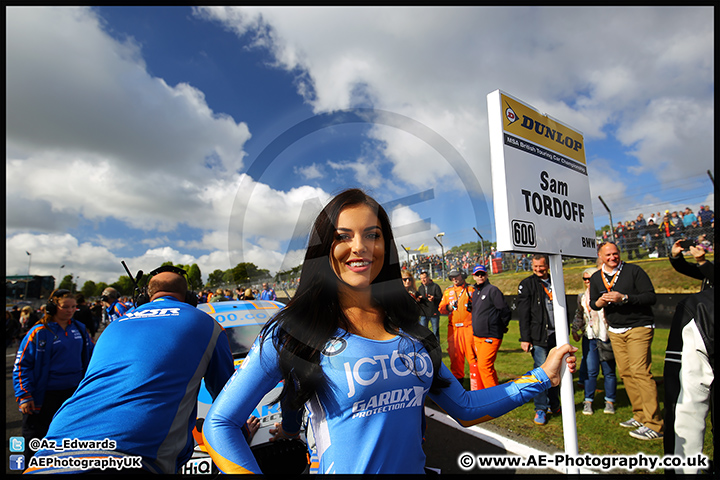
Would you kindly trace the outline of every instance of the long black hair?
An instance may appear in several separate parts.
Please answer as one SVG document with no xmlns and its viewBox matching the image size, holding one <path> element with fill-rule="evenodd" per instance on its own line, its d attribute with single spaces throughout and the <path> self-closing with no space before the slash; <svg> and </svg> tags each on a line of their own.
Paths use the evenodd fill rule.
<svg viewBox="0 0 720 480">
<path fill-rule="evenodd" d="M 280 367 L 284 381 L 283 389 L 278 399 L 295 409 L 300 408 L 326 380 L 320 366 L 321 354 L 331 338 L 336 335 L 338 328 L 348 331 L 351 325 L 341 309 L 338 293 L 338 277 L 330 264 L 330 255 L 336 232 L 336 224 L 341 211 L 349 206 L 366 205 L 376 212 L 383 234 L 385 250 L 383 267 L 371 284 L 371 294 L 373 301 L 385 312 L 384 329 L 389 333 L 420 342 L 431 357 L 435 373 L 431 386 L 433 392 L 449 384 L 438 376 L 441 362 L 441 351 L 438 339 L 418 322 L 419 312 L 417 304 L 410 296 L 402 285 L 399 259 L 387 213 L 379 203 L 360 189 L 349 189 L 340 193 L 331 200 L 317 217 L 311 231 L 297 292 L 287 305 L 264 327 L 262 335 L 272 335 L 273 344 L 278 352 Z"/>
</svg>

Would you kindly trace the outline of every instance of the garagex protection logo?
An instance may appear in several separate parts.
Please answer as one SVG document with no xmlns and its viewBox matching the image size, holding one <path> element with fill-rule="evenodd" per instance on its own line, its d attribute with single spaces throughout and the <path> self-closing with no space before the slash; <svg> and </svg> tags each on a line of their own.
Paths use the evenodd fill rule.
<svg viewBox="0 0 720 480">
<path fill-rule="evenodd" d="M 359 418 L 369 416 L 378 413 L 384 413 L 395 410 L 414 407 L 422 407 L 423 404 L 424 394 L 429 390 L 418 386 L 414 386 L 410 388 L 396 389 L 384 392 L 380 394 L 372 396 L 367 400 L 361 400 L 353 403 L 352 418 Z"/>
</svg>

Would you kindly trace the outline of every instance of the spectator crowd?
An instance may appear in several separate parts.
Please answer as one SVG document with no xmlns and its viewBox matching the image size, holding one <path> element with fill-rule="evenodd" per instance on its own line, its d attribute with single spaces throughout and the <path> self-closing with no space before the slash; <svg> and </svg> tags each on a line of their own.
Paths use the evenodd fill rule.
<svg viewBox="0 0 720 480">
<path fill-rule="evenodd" d="M 707 252 L 712 252 L 714 241 L 714 212 L 709 205 L 700 205 L 697 214 L 688 206 L 684 211 L 669 211 L 653 213 L 647 218 L 641 212 L 634 220 L 618 221 L 612 231 L 608 230 L 603 231 L 602 241 L 609 241 L 614 239 L 620 251 L 627 253 L 629 259 L 640 258 L 645 255 L 651 258 L 655 258 L 668 256 L 674 243 L 680 239 L 686 239 L 695 244 L 702 244 Z"/>
</svg>

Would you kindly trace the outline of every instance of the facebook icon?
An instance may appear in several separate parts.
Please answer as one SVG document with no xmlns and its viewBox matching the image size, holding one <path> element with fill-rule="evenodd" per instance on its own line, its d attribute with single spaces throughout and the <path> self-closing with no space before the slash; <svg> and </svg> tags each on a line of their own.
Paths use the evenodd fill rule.
<svg viewBox="0 0 720 480">
<path fill-rule="evenodd" d="M 11 470 L 24 470 L 25 468 L 25 460 L 24 455 L 10 455 L 10 460 L 9 465 Z"/>
</svg>

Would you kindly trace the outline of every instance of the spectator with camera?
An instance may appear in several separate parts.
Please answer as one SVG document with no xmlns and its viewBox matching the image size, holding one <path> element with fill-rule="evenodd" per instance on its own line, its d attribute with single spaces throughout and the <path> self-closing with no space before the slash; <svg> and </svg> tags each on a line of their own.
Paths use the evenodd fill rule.
<svg viewBox="0 0 720 480">
<path fill-rule="evenodd" d="M 477 360 L 474 345 L 474 337 L 472 323 L 472 295 L 474 291 L 474 287 L 467 284 L 465 280 L 465 274 L 455 269 L 449 272 L 448 277 L 454 283 L 444 291 L 439 307 L 439 313 L 448 315 L 448 353 L 451 363 L 451 373 L 461 384 L 465 376 L 465 360 L 469 363 L 470 379 L 470 390 L 479 390 Z"/>
<path fill-rule="evenodd" d="M 533 354 L 534 368 L 544 363 L 550 350 L 556 346 L 555 327 L 552 299 L 553 295 L 552 284 L 549 272 L 549 257 L 544 254 L 535 254 L 532 259 L 532 266 L 533 274 L 521 281 L 518 288 L 518 296 L 516 302 L 519 321 L 521 346 L 524 352 Z M 534 398 L 535 412 L 534 423 L 544 426 L 547 422 L 547 413 L 558 414 L 560 410 L 559 389 L 555 387 L 541 393 Z"/>
<path fill-rule="evenodd" d="M 702 281 L 701 290 L 714 287 L 714 263 L 705 259 L 705 250 L 703 246 L 697 244 L 693 239 L 681 239 L 673 244 L 669 259 L 671 264 L 676 271 L 682 274 Z M 695 260 L 694 264 L 686 261 L 683 254 L 684 251 L 688 251 Z"/>
<path fill-rule="evenodd" d="M 665 381 L 665 423 L 664 454 L 689 457 L 703 452 L 707 413 L 711 411 L 714 390 L 714 264 L 705 259 L 705 249 L 691 240 L 679 240 L 673 245 L 669 258 L 671 265 L 680 273 L 702 281 L 701 292 L 686 297 L 678 303 L 670 328 L 663 374 Z M 686 262 L 683 251 L 689 251 L 696 263 Z M 675 473 L 701 473 L 696 469 L 686 468 Z"/>
</svg>

